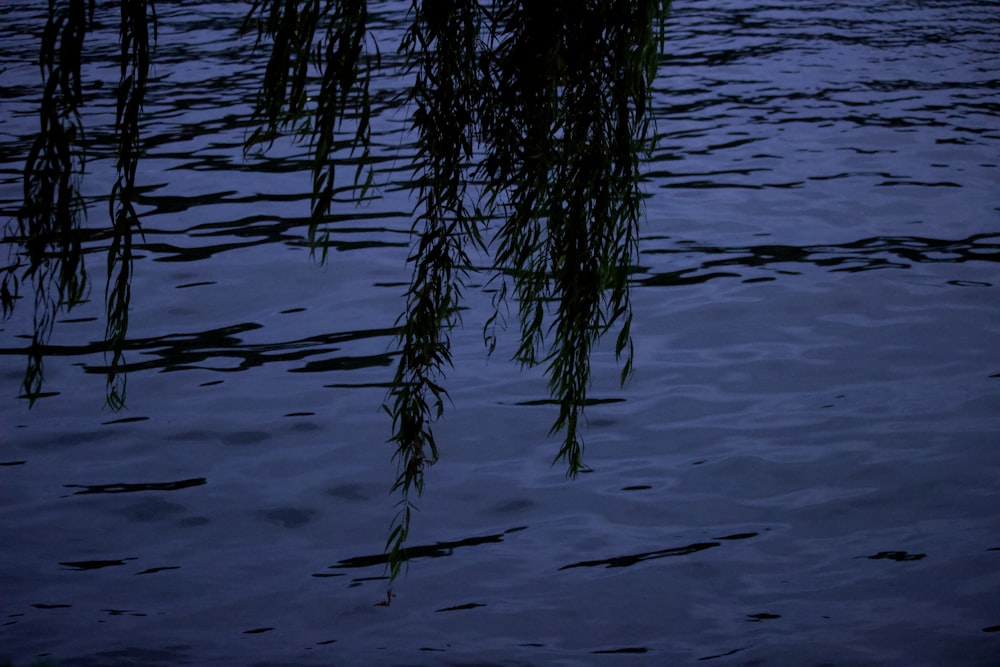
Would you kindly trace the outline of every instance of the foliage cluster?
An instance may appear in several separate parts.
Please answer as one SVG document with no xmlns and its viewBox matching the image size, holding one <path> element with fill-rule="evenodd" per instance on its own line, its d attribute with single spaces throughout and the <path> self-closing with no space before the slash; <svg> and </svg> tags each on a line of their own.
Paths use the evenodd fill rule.
<svg viewBox="0 0 1000 667">
<path fill-rule="evenodd" d="M 596 343 L 615 326 L 624 382 L 632 367 L 628 275 L 635 260 L 641 207 L 639 164 L 651 142 L 647 108 L 660 46 L 657 31 L 669 8 L 669 0 L 494 0 L 412 0 L 408 26 L 398 48 L 412 84 L 408 92 L 417 151 L 411 280 L 398 324 L 398 365 L 384 408 L 391 418 L 398 474 L 393 488 L 401 493 L 400 510 L 387 545 L 392 577 L 398 575 L 410 521 L 413 494 L 422 492 L 424 469 L 439 456 L 432 428 L 448 401 L 444 378 L 451 364 L 450 333 L 459 323 L 464 284 L 472 268 L 470 252 L 491 251 L 495 264 L 496 299 L 483 335 L 491 351 L 514 300 L 520 337 L 515 359 L 525 366 L 543 365 L 558 412 L 551 431 L 563 435 L 556 461 L 565 461 L 570 477 L 584 469 L 580 428 L 590 380 L 590 355 Z M 384 59 L 371 35 L 368 3 L 363 0 L 253 0 L 244 27 L 269 54 L 247 148 L 290 134 L 308 145 L 312 162 L 311 241 L 323 249 L 324 222 L 333 201 L 339 148 L 346 140 L 360 166 L 371 147 L 369 83 Z M 0 273 L 3 311 L 10 314 L 23 281 L 31 282 L 35 296 L 35 328 L 23 392 L 32 401 L 41 391 L 43 351 L 58 310 L 78 304 L 88 290 L 78 225 L 84 208 L 77 188 L 84 168 L 80 146 L 80 63 L 84 39 L 94 20 L 95 0 L 51 0 L 40 56 L 45 86 L 38 131 L 24 167 L 24 207 L 5 237 L 18 249 Z M 142 231 L 133 203 L 135 177 L 142 146 L 139 130 L 156 22 L 154 0 L 120 2 L 120 82 L 117 93 L 117 178 L 111 192 L 106 284 L 109 404 L 119 408 L 124 402 L 123 350 L 127 334 L 133 238 Z M 353 181 L 359 197 L 366 195 L 373 175 L 359 166 Z"/>
</svg>

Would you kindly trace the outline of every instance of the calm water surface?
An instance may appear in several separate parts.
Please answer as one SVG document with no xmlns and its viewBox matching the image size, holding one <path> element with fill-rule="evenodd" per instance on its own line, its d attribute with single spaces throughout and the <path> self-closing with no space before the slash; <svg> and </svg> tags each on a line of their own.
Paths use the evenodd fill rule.
<svg viewBox="0 0 1000 667">
<path fill-rule="evenodd" d="M 479 326 L 489 314 L 489 293 L 473 285 L 464 329 L 455 334 L 454 405 L 438 428 L 443 460 L 431 470 L 409 543 L 419 549 L 388 608 L 380 555 L 393 511 L 389 425 L 378 409 L 393 371 L 392 327 L 402 305 L 411 218 L 408 113 L 396 100 L 402 81 L 390 72 L 377 81 L 376 172 L 382 199 L 336 209 L 328 264 L 311 262 L 305 237 L 309 182 L 301 147 L 279 145 L 265 157 L 243 159 L 241 145 L 261 63 L 234 34 L 244 3 L 161 2 L 161 26 L 140 176 L 145 230 L 133 284 L 127 411 L 104 409 L 100 236 L 90 244 L 94 297 L 58 323 L 46 371 L 48 396 L 31 410 L 17 398 L 32 313 L 24 306 L 0 329 L 0 657 L 22 666 L 44 657 L 62 665 L 445 665 L 449 664 L 1000 665 L 1000 4 L 993 2 L 676 2 L 657 88 L 658 150 L 648 166 L 648 212 L 634 284 L 637 374 L 623 390 L 610 351 L 598 353 L 586 454 L 593 471 L 570 483 L 551 461 L 559 443 L 544 436 L 555 413 L 540 373 L 518 371 L 505 348 L 486 358 Z M 0 213 L 14 212 L 40 84 L 35 60 L 44 2 L 0 3 Z M 92 38 L 86 121 L 94 147 L 84 188 L 94 204 L 89 225 L 101 227 L 110 180 L 114 29 L 109 25 Z M 390 52 L 404 16 L 400 3 L 371 3 L 384 52 Z"/>
</svg>

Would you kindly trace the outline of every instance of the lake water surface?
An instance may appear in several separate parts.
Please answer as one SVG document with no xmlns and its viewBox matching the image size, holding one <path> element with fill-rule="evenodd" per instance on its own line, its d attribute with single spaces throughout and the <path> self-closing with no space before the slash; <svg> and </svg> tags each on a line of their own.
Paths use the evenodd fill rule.
<svg viewBox="0 0 1000 667">
<path fill-rule="evenodd" d="M 676 0 L 655 97 L 659 145 L 647 168 L 647 211 L 634 283 L 636 375 L 623 390 L 611 351 L 597 353 L 585 456 L 593 471 L 568 482 L 546 430 L 555 416 L 542 375 L 509 363 L 512 339 L 487 358 L 480 327 L 490 313 L 488 288 L 474 280 L 448 384 L 454 403 L 437 429 L 443 459 L 430 470 L 408 544 L 419 548 L 388 607 L 381 554 L 393 512 L 390 424 L 378 409 L 394 370 L 393 325 L 403 306 L 411 213 L 408 112 L 397 102 L 402 80 L 390 71 L 376 81 L 375 166 L 381 199 L 337 207 L 327 264 L 313 262 L 306 239 L 310 179 L 301 147 L 279 145 L 264 158 L 242 158 L 242 141 L 262 62 L 236 34 L 245 3 L 158 2 L 161 24 L 139 176 L 145 236 L 139 243 L 131 316 L 127 409 L 116 414 L 104 408 L 102 237 L 89 244 L 93 300 L 69 312 L 56 327 L 46 367 L 46 396 L 31 409 L 17 399 L 31 326 L 30 298 L 0 329 L 0 659 L 26 666 L 44 658 L 60 665 L 796 665 L 998 665 L 1000 657 L 1000 3 L 983 1 L 799 2 Z M 36 57 L 45 3 L 3 0 L 0 17 L 0 214 L 14 215 L 40 87 Z M 109 94 L 117 78 L 113 25 L 92 36 L 85 123 L 95 146 L 84 185 L 95 230 L 103 225 L 111 179 Z M 372 2 L 384 52 L 399 37 L 407 2 Z"/>
</svg>

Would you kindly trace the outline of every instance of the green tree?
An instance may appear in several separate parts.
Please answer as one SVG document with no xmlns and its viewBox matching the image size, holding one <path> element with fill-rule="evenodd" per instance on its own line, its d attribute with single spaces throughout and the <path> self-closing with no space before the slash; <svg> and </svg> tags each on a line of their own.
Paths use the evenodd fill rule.
<svg viewBox="0 0 1000 667">
<path fill-rule="evenodd" d="M 414 496 L 423 491 L 424 469 L 438 457 L 432 424 L 442 416 L 447 396 L 444 380 L 451 363 L 450 334 L 457 324 L 472 250 L 493 252 L 497 295 L 483 335 L 491 352 L 513 298 L 520 336 L 515 359 L 525 367 L 543 366 L 558 413 L 550 430 L 563 436 L 555 461 L 565 461 L 569 477 L 584 469 L 581 421 L 590 381 L 590 351 L 614 327 L 624 383 L 632 368 L 628 275 L 635 261 L 641 212 L 640 162 L 651 147 L 648 105 L 669 0 L 551 0 L 541 1 L 413 0 L 399 54 L 412 83 L 409 93 L 417 148 L 411 280 L 398 324 L 398 364 L 384 407 L 391 420 L 401 506 L 387 544 L 392 579 L 401 571 Z M 333 202 L 336 169 L 347 166 L 334 149 L 345 141 L 364 158 L 371 144 L 369 83 L 373 72 L 386 65 L 370 34 L 365 0 L 253 0 L 243 27 L 269 55 L 246 146 L 267 148 L 276 137 L 292 135 L 309 147 L 312 164 L 311 241 L 321 248 L 320 230 Z M 32 402 L 41 392 L 43 352 L 58 312 L 78 304 L 89 289 L 79 230 L 84 207 L 78 188 L 83 171 L 80 64 L 86 36 L 94 24 L 95 0 L 51 0 L 40 51 L 44 90 L 39 112 L 40 127 L 25 162 L 23 207 L 4 233 L 12 248 L 9 264 L 0 269 L 0 295 L 5 316 L 12 312 L 23 282 L 34 291 L 34 330 L 22 392 Z M 135 174 L 143 147 L 139 129 L 155 36 L 156 18 L 154 0 L 120 2 L 120 80 L 117 91 L 117 177 L 110 193 L 106 287 L 109 405 L 119 409 L 125 401 L 124 346 L 127 337 L 133 240 L 142 227 L 133 203 Z M 367 194 L 373 174 L 359 166 L 352 178 L 359 199 Z"/>
</svg>

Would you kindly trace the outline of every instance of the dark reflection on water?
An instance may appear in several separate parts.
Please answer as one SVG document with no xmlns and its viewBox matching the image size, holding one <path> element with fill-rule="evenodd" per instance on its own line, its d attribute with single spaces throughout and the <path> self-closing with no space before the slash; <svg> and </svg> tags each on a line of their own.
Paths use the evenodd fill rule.
<svg viewBox="0 0 1000 667">
<path fill-rule="evenodd" d="M 488 605 L 480 603 L 467 603 L 465 604 L 457 605 L 436 610 L 434 611 L 437 613 L 442 612 L 455 611 L 459 611 L 473 609 L 479 607 L 483 607 Z"/>
<path fill-rule="evenodd" d="M 74 492 L 74 495 L 105 493 L 128 493 L 148 491 L 174 491 L 208 483 L 204 477 L 170 482 L 132 483 L 119 483 L 96 485 L 85 485 L 71 484 L 63 485 L 67 488 L 79 488 L 83 490 Z"/>
<path fill-rule="evenodd" d="M 394 329 L 387 329 L 333 333 L 291 341 L 254 345 L 244 343 L 239 335 L 264 327 L 257 323 L 242 323 L 218 329 L 186 334 L 172 334 L 146 339 L 132 338 L 125 347 L 127 351 L 155 358 L 126 364 L 126 370 L 130 373 L 153 370 L 176 371 L 202 368 L 225 373 L 243 371 L 267 364 L 300 361 L 312 356 L 329 354 L 339 350 L 338 344 L 371 338 L 388 338 L 393 335 Z M 392 362 L 392 353 L 362 356 L 341 356 L 319 361 L 310 361 L 301 366 L 289 369 L 290 372 L 318 372 L 389 366 Z M 84 345 L 69 346 L 49 345 L 43 348 L 46 355 L 52 357 L 77 357 L 105 352 L 107 345 L 102 341 Z M 108 369 L 100 364 L 85 364 L 84 372 L 104 375 Z M 0 354 L 23 355 L 25 348 L 0 349 Z M 239 363 L 234 366 L 208 362 L 212 360 L 235 359 Z"/>
<path fill-rule="evenodd" d="M 113 567 L 126 565 L 126 561 L 137 560 L 133 557 L 114 560 L 98 560 L 67 562 L 61 562 L 58 564 L 73 570 L 84 571 L 95 570 L 109 567 Z"/>
<path fill-rule="evenodd" d="M 307 218 L 276 220 L 270 216 L 256 216 L 233 221 L 198 225 L 189 229 L 177 231 L 146 229 L 147 236 L 165 237 L 161 243 L 136 244 L 136 251 L 154 254 L 157 262 L 198 262 L 224 252 L 274 244 L 284 244 L 290 247 L 309 249 L 309 245 L 302 236 L 302 228 L 308 224 Z M 342 225 L 337 227 L 337 235 L 326 244 L 329 250 L 341 252 L 383 248 L 406 248 L 409 242 L 403 232 L 380 227 L 356 227 Z M 350 221 L 355 224 L 366 219 L 385 220 L 385 213 L 371 214 L 356 213 L 327 217 L 328 224 Z M 213 196 L 198 199 L 212 199 L 213 204 L 224 205 L 251 204 L 257 197 L 251 197 L 244 200 L 218 200 Z M 196 246 L 175 245 L 166 240 L 171 236 L 179 236 L 186 240 L 199 239 Z M 183 206 L 183 210 L 197 207 L 205 202 L 192 201 L 183 203 L 173 202 L 173 206 Z M 154 200 L 158 214 L 166 213 L 161 198 Z M 373 233 L 396 238 L 391 240 L 363 238 Z M 302 201 L 304 193 L 288 197 L 294 201 Z M 226 242 L 212 243 L 212 238 L 230 239 Z M 351 235 L 360 235 L 360 240 L 351 240 Z"/>
<path fill-rule="evenodd" d="M 640 285 L 659 286 L 695 284 L 723 277 L 742 278 L 746 281 L 776 280 L 778 275 L 799 275 L 810 266 L 824 268 L 833 272 L 858 272 L 883 269 L 907 269 L 917 264 L 932 263 L 1000 262 L 1000 234 L 976 234 L 965 239 L 953 240 L 913 237 L 869 238 L 838 245 L 792 246 L 765 244 L 743 247 L 714 247 L 695 243 L 675 242 L 672 248 L 644 249 L 643 256 L 678 255 L 688 264 L 702 256 L 712 257 L 695 267 L 643 276 L 647 269 L 639 268 L 640 276 L 633 280 Z M 648 239 L 649 244 L 661 244 L 666 239 Z M 717 271 L 718 267 L 732 267 L 731 271 Z"/>
<path fill-rule="evenodd" d="M 593 567 L 604 566 L 609 568 L 628 567 L 645 561 L 674 556 L 681 556 L 695 554 L 721 545 L 718 541 L 692 544 L 680 547 L 674 547 L 643 553 L 612 557 L 606 559 L 583 561 L 563 566 L 558 569 L 563 570 L 581 567 Z"/>
<path fill-rule="evenodd" d="M 48 353 L 47 396 L 30 413 L 16 400 L 31 318 L 19 315 L 0 325 L 0 660 L 32 665 L 43 654 L 59 665 L 294 664 L 589 664 L 597 653 L 665 663 L 992 665 L 1000 653 L 1000 488 L 1000 363 L 1000 77 L 1000 3 L 926 0 L 786 3 L 692 0 L 675 3 L 655 103 L 659 146 L 646 171 L 647 217 L 633 279 L 638 373 L 631 386 L 617 390 L 612 360 L 597 358 L 586 461 L 594 471 L 570 484 L 552 467 L 543 381 L 506 364 L 502 351 L 484 363 L 478 316 L 489 309 L 492 286 L 471 288 L 465 331 L 455 333 L 454 407 L 439 437 L 447 444 L 416 519 L 409 573 L 386 600 L 383 547 L 393 511 L 387 425 L 376 411 L 391 378 L 392 342 L 404 287 L 411 218 L 408 110 L 399 107 L 400 75 L 373 80 L 376 187 L 384 198 L 340 203 L 329 220 L 330 262 L 320 268 L 307 257 L 308 163 L 300 146 L 278 144 L 272 153 L 243 160 L 242 141 L 262 62 L 232 36 L 246 3 L 159 2 L 162 23 L 140 177 L 145 236 L 138 241 L 129 362 L 131 411 L 103 412 L 101 288 L 59 323 Z M 44 2 L 0 2 L 0 215 L 13 215 L 20 195 L 19 171 L 35 122 L 37 33 Z M 99 226 L 107 187 L 117 49 L 113 26 L 103 26 L 85 74 L 85 121 L 94 144 L 84 188 L 94 216 L 84 242 L 96 276 L 109 239 Z M 376 31 L 388 59 L 408 2 L 372 2 Z"/>
<path fill-rule="evenodd" d="M 642 654 L 649 653 L 650 649 L 643 647 L 627 647 L 623 648 L 599 650 L 592 651 L 593 654 Z"/>
<path fill-rule="evenodd" d="M 493 544 L 502 542 L 505 535 L 524 530 L 528 527 L 522 526 L 508 529 L 502 533 L 477 537 L 473 537 L 452 541 L 440 542 L 430 545 L 417 545 L 406 548 L 407 561 L 422 558 L 436 558 L 452 556 L 457 548 L 479 546 L 485 544 Z M 376 565 L 385 565 L 388 561 L 388 557 L 385 553 L 366 556 L 360 556 L 342 560 L 330 568 L 353 568 L 368 567 Z"/>
</svg>

